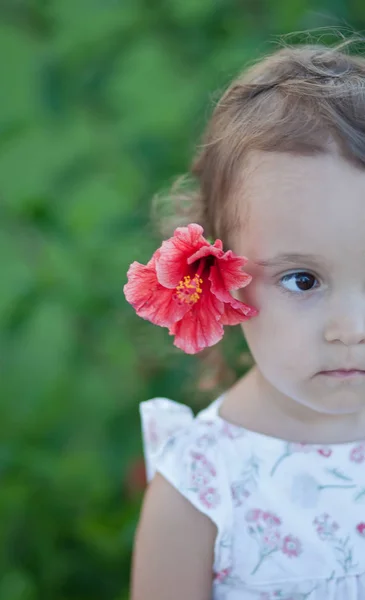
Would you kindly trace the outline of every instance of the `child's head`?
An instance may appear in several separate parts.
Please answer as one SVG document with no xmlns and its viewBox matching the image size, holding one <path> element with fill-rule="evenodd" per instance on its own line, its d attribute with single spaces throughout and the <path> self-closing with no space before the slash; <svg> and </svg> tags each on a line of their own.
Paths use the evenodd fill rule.
<svg viewBox="0 0 365 600">
<path fill-rule="evenodd" d="M 191 169 L 199 184 L 195 207 L 207 235 L 220 238 L 236 252 L 250 258 L 246 269 L 254 275 L 253 282 L 242 293 L 241 299 L 258 308 L 260 315 L 242 326 L 260 372 L 274 388 L 303 404 L 320 411 L 335 414 L 356 411 L 365 404 L 365 375 L 345 378 L 318 374 L 322 371 L 345 369 L 365 369 L 365 60 L 323 47 L 307 46 L 282 50 L 264 60 L 234 81 L 217 105 L 207 129 L 203 145 Z"/>
</svg>

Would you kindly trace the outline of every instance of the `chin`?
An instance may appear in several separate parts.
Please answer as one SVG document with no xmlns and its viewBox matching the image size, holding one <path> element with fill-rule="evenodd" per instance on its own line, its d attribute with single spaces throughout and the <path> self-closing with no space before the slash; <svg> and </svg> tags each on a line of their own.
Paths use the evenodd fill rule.
<svg viewBox="0 0 365 600">
<path fill-rule="evenodd" d="M 331 416 L 336 416 L 356 414 L 365 408 L 365 396 L 360 397 L 356 394 L 346 393 L 344 392 L 340 394 L 338 393 L 323 395 L 320 403 L 316 400 L 307 399 L 299 402 L 309 408 L 319 413 Z"/>
</svg>

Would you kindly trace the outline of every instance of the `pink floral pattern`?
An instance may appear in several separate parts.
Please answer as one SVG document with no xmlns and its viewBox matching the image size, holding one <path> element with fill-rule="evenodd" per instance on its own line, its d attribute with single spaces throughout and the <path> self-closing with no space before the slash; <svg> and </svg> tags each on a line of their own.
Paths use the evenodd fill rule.
<svg viewBox="0 0 365 600">
<path fill-rule="evenodd" d="M 259 548 L 259 557 L 257 562 L 250 575 L 255 575 L 262 565 L 265 560 L 271 555 L 276 552 L 281 552 L 286 556 L 290 558 L 299 556 L 302 551 L 302 545 L 299 539 L 292 535 L 288 535 L 282 536 L 280 529 L 282 522 L 280 518 L 275 514 L 270 512 L 259 509 L 251 509 L 246 514 L 246 520 L 248 524 L 248 532 L 250 536 L 256 540 Z"/>
<path fill-rule="evenodd" d="M 262 515 L 264 514 L 262 510 L 260 509 L 250 509 L 246 514 L 246 521 L 249 522 L 258 522 Z"/>
<path fill-rule="evenodd" d="M 350 461 L 360 464 L 364 462 L 365 458 L 365 444 L 363 443 L 357 445 L 351 450 L 350 455 Z"/>
<path fill-rule="evenodd" d="M 315 452 L 319 455 L 325 458 L 329 458 L 332 454 L 332 449 L 328 446 L 316 446 L 304 443 L 290 443 L 292 442 L 286 444 L 286 450 L 279 457 L 275 462 L 271 470 L 271 477 L 275 474 L 278 468 L 284 460 L 296 453 L 310 453 Z"/>
<path fill-rule="evenodd" d="M 209 487 L 210 488 L 205 488 L 199 491 L 199 498 L 201 502 L 205 507 L 209 509 L 216 508 L 220 502 L 220 497 L 218 492 L 215 488 Z"/>
<path fill-rule="evenodd" d="M 230 574 L 232 569 L 230 568 L 226 568 L 214 574 L 214 580 L 221 583 L 221 582 L 225 581 Z"/>
<path fill-rule="evenodd" d="M 242 470 L 240 479 L 231 483 L 231 493 L 234 505 L 236 507 L 243 505 L 245 502 L 251 495 L 257 487 L 259 478 L 259 463 L 256 457 L 253 455 L 244 465 Z"/>
<path fill-rule="evenodd" d="M 234 505 L 236 507 L 240 506 L 244 504 L 245 500 L 250 497 L 250 493 L 247 488 L 246 490 L 245 483 L 243 482 L 239 481 L 237 482 L 233 482 L 231 485 L 231 493 Z"/>
<path fill-rule="evenodd" d="M 283 553 L 289 557 L 298 557 L 302 550 L 301 544 L 299 540 L 290 535 L 284 536 L 282 549 Z"/>
<path fill-rule="evenodd" d="M 332 540 L 337 532 L 339 528 L 338 523 L 330 518 L 329 514 L 323 514 L 315 518 L 314 523 L 318 537 L 322 540 Z"/>
<path fill-rule="evenodd" d="M 317 534 L 320 540 L 331 544 L 336 561 L 342 568 L 345 574 L 349 573 L 358 567 L 358 563 L 354 563 L 354 550 L 350 540 L 350 536 L 343 537 L 339 535 L 339 524 L 326 513 L 315 518 L 313 523 L 316 529 Z"/>
<path fill-rule="evenodd" d="M 191 453 L 192 461 L 191 465 L 192 471 L 199 472 L 205 474 L 209 477 L 215 477 L 217 474 L 216 470 L 214 466 L 207 458 L 204 454 L 192 451 Z"/>
<path fill-rule="evenodd" d="M 272 527 L 281 525 L 281 521 L 275 514 L 268 512 L 263 512 L 261 516 L 264 522 L 267 527 Z"/>
<path fill-rule="evenodd" d="M 220 496 L 217 489 L 212 485 L 212 481 L 217 477 L 217 470 L 211 461 L 209 461 L 205 454 L 201 453 L 202 452 L 191 451 L 190 476 L 190 489 L 198 494 L 199 502 L 208 509 L 216 508 L 220 502 Z"/>
<path fill-rule="evenodd" d="M 281 538 L 280 533 L 279 531 L 274 529 L 268 528 L 263 534 L 263 542 L 266 550 L 269 551 L 277 550 L 278 549 L 281 542 Z"/>
<path fill-rule="evenodd" d="M 331 449 L 327 447 L 325 447 L 317 449 L 318 454 L 326 458 L 328 458 L 332 455 L 332 451 Z"/>
</svg>

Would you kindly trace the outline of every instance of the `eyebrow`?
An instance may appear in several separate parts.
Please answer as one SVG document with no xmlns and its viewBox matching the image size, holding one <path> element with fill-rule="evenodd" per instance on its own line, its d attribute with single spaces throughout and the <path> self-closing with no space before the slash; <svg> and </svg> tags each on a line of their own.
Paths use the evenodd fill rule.
<svg viewBox="0 0 365 600">
<path fill-rule="evenodd" d="M 289 264 L 307 263 L 318 265 L 320 262 L 319 258 L 315 255 L 311 254 L 289 253 L 284 253 L 274 256 L 273 258 L 256 260 L 252 261 L 257 265 L 263 267 L 276 267 L 285 266 Z"/>
</svg>

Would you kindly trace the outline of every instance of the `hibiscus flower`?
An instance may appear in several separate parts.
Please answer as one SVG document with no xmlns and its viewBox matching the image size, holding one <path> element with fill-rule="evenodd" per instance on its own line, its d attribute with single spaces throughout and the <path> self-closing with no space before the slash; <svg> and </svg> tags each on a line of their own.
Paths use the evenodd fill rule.
<svg viewBox="0 0 365 600">
<path fill-rule="evenodd" d="M 174 345 L 189 354 L 194 354 L 220 341 L 224 334 L 223 325 L 235 325 L 257 315 L 257 310 L 233 298 L 230 292 L 248 286 L 252 277 L 242 270 L 248 259 L 238 256 L 231 251 L 224 252 L 221 240 L 216 240 L 212 245 L 203 236 L 203 228 L 195 223 L 175 229 L 174 236 L 163 242 L 146 266 L 134 261 L 131 265 L 127 274 L 128 282 L 123 289 L 127 300 L 133 307 L 139 316 L 157 325 L 168 328 L 170 334 L 175 336 Z"/>
</svg>

